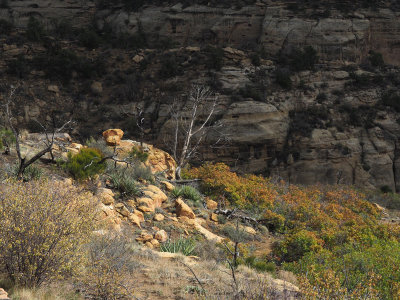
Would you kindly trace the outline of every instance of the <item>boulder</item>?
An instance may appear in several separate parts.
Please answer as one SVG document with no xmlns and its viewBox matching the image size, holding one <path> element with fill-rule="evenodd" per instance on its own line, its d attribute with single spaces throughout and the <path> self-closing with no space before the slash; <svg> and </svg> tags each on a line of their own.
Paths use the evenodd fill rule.
<svg viewBox="0 0 400 300">
<path fill-rule="evenodd" d="M 143 243 L 151 241 L 153 238 L 152 234 L 149 233 L 145 231 L 142 231 L 138 237 L 137 236 L 136 241 L 143 242 Z"/>
<path fill-rule="evenodd" d="M 168 237 L 168 235 L 164 230 L 160 230 L 158 231 L 157 231 L 155 235 L 155 239 L 156 239 L 161 242 L 163 242 L 167 241 Z"/>
<path fill-rule="evenodd" d="M 214 210 L 218 208 L 218 203 L 216 201 L 209 199 L 207 199 L 206 202 L 207 208 L 211 210 Z"/>
<path fill-rule="evenodd" d="M 154 247 L 153 245 L 150 241 L 146 241 L 148 242 L 145 242 L 145 246 L 151 249 L 155 248 Z"/>
<path fill-rule="evenodd" d="M 111 189 L 103 188 L 99 188 L 97 191 L 96 195 L 101 202 L 105 205 L 110 205 L 114 203 L 114 194 L 112 190 Z"/>
<path fill-rule="evenodd" d="M 115 206 L 116 211 L 122 215 L 122 216 L 127 217 L 131 214 L 130 213 L 128 209 L 127 209 L 123 203 L 117 203 Z"/>
<path fill-rule="evenodd" d="M 210 216 L 210 220 L 215 221 L 213 222 L 218 222 L 218 218 L 217 214 L 213 213 L 211 213 Z"/>
<path fill-rule="evenodd" d="M 201 224 L 196 223 L 195 226 L 198 231 L 208 240 L 218 242 L 222 242 L 223 238 L 211 232 L 205 228 L 200 225 Z"/>
<path fill-rule="evenodd" d="M 257 233 L 255 229 L 249 226 L 245 226 L 244 229 L 245 232 L 252 235 L 256 235 Z"/>
<path fill-rule="evenodd" d="M 160 244 L 158 240 L 156 239 L 152 239 L 150 242 L 153 246 L 153 247 L 157 248 L 155 247 L 159 247 Z"/>
<path fill-rule="evenodd" d="M 167 181 L 162 181 L 160 182 L 166 190 L 170 192 L 171 191 L 175 188 L 175 186 L 169 182 Z"/>
<path fill-rule="evenodd" d="M 147 197 L 152 199 L 154 203 L 155 207 L 161 207 L 162 203 L 166 201 L 168 198 L 162 190 L 157 187 L 153 185 L 148 185 L 143 192 L 143 194 Z"/>
<path fill-rule="evenodd" d="M 109 129 L 105 131 L 104 131 L 102 135 L 108 146 L 114 146 L 119 145 L 124 133 L 121 129 Z"/>
<path fill-rule="evenodd" d="M 195 219 L 195 215 L 191 208 L 180 198 L 179 198 L 175 201 L 176 213 L 178 217 L 182 217 L 184 216 L 190 219 Z"/>
<path fill-rule="evenodd" d="M 152 198 L 146 197 L 141 197 L 143 198 L 138 198 L 137 201 L 139 206 L 139 210 L 141 210 L 140 207 L 146 207 L 149 209 L 144 212 L 154 212 L 155 210 L 155 203 Z"/>
<path fill-rule="evenodd" d="M 140 228 L 141 228 L 140 219 L 141 218 L 137 217 L 139 216 L 133 213 L 132 213 L 128 216 L 128 220 L 133 224 L 139 227 Z"/>
<path fill-rule="evenodd" d="M 134 209 L 133 212 L 133 214 L 137 216 L 139 218 L 140 222 L 144 222 L 145 218 L 144 220 L 144 216 L 142 212 L 138 210 Z"/>
<path fill-rule="evenodd" d="M 186 216 L 181 216 L 180 218 L 179 216 L 179 221 L 182 223 L 189 225 L 194 225 L 196 224 L 196 220 L 195 219 L 191 219 Z"/>
<path fill-rule="evenodd" d="M 2 288 L 0 288 L 0 299 L 3 300 L 10 300 L 9 296 L 8 298 L 8 293 Z"/>
<path fill-rule="evenodd" d="M 146 213 L 151 213 L 155 211 L 150 208 L 146 206 L 142 205 L 143 206 L 139 206 L 138 209 L 140 211 Z"/>
<path fill-rule="evenodd" d="M 152 218 L 156 221 L 163 221 L 164 219 L 164 215 L 160 214 L 155 214 L 154 218 Z"/>
</svg>

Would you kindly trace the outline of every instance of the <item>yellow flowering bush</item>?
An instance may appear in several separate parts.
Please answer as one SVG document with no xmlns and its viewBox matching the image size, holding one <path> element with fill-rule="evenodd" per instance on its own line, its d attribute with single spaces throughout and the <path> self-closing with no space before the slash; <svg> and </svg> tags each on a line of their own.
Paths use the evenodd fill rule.
<svg viewBox="0 0 400 300">
<path fill-rule="evenodd" d="M 9 180 L 0 185 L 0 268 L 5 270 L 9 278 L 15 283 L 21 286 L 30 287 L 38 286 L 46 280 L 72 273 L 80 261 L 82 252 L 80 250 L 81 246 L 87 239 L 93 228 L 93 212 L 90 195 L 84 193 L 78 188 L 61 182 L 51 181 L 38 181 L 24 182 Z"/>
</svg>

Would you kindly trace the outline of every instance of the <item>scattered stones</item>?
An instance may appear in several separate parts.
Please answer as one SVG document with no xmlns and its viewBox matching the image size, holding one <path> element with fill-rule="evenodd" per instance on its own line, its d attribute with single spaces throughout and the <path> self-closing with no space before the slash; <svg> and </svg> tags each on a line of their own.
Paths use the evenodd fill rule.
<svg viewBox="0 0 400 300">
<path fill-rule="evenodd" d="M 157 231 L 155 235 L 155 239 L 161 242 L 163 242 L 167 241 L 168 237 L 168 235 L 164 230 L 161 230 Z"/>
<path fill-rule="evenodd" d="M 104 131 L 102 135 L 108 146 L 114 146 L 119 145 L 124 133 L 121 129 L 109 129 L 105 131 Z"/>
<path fill-rule="evenodd" d="M 175 201 L 176 213 L 178 217 L 182 217 L 184 216 L 190 219 L 195 219 L 195 215 L 191 208 L 180 198 L 179 198 Z"/>
</svg>

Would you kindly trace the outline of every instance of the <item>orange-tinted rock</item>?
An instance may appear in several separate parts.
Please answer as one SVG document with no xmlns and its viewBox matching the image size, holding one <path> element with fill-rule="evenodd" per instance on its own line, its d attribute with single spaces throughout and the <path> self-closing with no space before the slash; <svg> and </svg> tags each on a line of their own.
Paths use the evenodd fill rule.
<svg viewBox="0 0 400 300">
<path fill-rule="evenodd" d="M 216 201 L 209 199 L 207 199 L 206 202 L 207 208 L 211 210 L 214 210 L 218 208 L 218 203 Z"/>
<path fill-rule="evenodd" d="M 158 231 L 157 231 L 155 235 L 155 239 L 156 239 L 161 242 L 163 242 L 167 241 L 168 237 L 168 235 L 164 230 L 160 230 Z"/>
<path fill-rule="evenodd" d="M 186 217 L 190 219 L 195 219 L 195 215 L 191 208 L 180 198 L 179 198 L 175 201 L 176 213 L 178 217 Z"/>
<path fill-rule="evenodd" d="M 124 133 L 121 129 L 110 129 L 103 132 L 103 137 L 107 144 L 107 145 L 112 146 L 114 146 L 119 145 Z"/>
</svg>

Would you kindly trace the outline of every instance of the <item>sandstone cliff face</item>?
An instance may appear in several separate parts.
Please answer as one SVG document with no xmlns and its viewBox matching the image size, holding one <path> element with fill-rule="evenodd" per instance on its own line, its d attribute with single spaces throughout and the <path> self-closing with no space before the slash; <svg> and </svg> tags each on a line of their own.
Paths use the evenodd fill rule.
<svg viewBox="0 0 400 300">
<path fill-rule="evenodd" d="M 70 85 L 64 86 L 54 78 L 45 78 L 42 71 L 32 70 L 24 80 L 25 98 L 21 104 L 23 111 L 17 118 L 20 122 L 26 123 L 46 117 L 48 105 L 54 102 L 65 108 L 64 115 L 78 120 L 80 125 L 74 133 L 85 131 L 95 134 L 111 127 L 121 127 L 130 138 L 143 138 L 132 120 L 138 107 L 142 109 L 146 128 L 144 138 L 165 149 L 166 140 L 172 129 L 169 110 L 174 99 L 184 100 L 191 83 L 196 82 L 211 84 L 218 95 L 218 109 L 215 117 L 223 123 L 223 133 L 229 136 L 230 143 L 222 148 L 209 147 L 218 137 L 211 134 L 202 149 L 202 159 L 223 161 L 242 171 L 261 173 L 285 179 L 293 183 L 343 183 L 369 187 L 389 186 L 393 190 L 400 190 L 399 115 L 392 107 L 382 105 L 383 94 L 399 87 L 400 41 L 400 11 L 382 7 L 376 10 L 358 9 L 346 14 L 333 9 L 328 16 L 315 17 L 304 11 L 295 13 L 282 3 L 265 1 L 239 9 L 175 4 L 162 6 L 145 6 L 137 12 L 128 12 L 117 6 L 106 9 L 97 9 L 93 1 L 39 1 L 9 1 L 10 9 L 0 9 L 0 18 L 11 20 L 21 29 L 25 27 L 29 16 L 35 16 L 51 27 L 51 19 L 72 19 L 75 27 L 85 27 L 94 19 L 100 29 L 110 25 L 114 32 L 143 33 L 150 42 L 166 39 L 174 43 L 173 49 L 85 49 L 76 45 L 76 41 L 63 41 L 61 45 L 91 59 L 101 56 L 106 58 L 106 72 L 93 80 L 82 80 L 75 75 Z M 318 51 L 319 63 L 312 71 L 293 72 L 289 73 L 292 87 L 289 91 L 276 84 L 276 71 L 282 67 L 276 53 L 286 53 L 295 48 L 301 48 L 310 44 Z M 5 71 L 9 62 L 24 54 L 28 57 L 47 52 L 43 46 L 26 42 L 19 46 L 13 39 L 3 38 L 0 63 L 1 70 Z M 207 44 L 222 46 L 222 67 L 217 70 L 207 64 L 209 54 L 204 49 Z M 370 50 L 381 53 L 388 66 L 374 69 L 363 67 Z M 174 62 L 166 68 L 178 67 L 173 74 L 166 77 L 160 75 L 166 59 Z M 251 61 L 257 47 L 263 46 L 263 58 L 256 64 Z M 95 84 L 101 88 L 94 92 L 87 88 Z"/>
<path fill-rule="evenodd" d="M 273 55 L 290 48 L 310 45 L 315 47 L 323 60 L 343 62 L 348 61 L 360 63 L 367 55 L 369 50 L 375 50 L 384 54 L 387 63 L 399 65 L 400 49 L 398 42 L 400 35 L 400 12 L 383 8 L 375 11 L 360 9 L 347 16 L 333 10 L 330 17 L 317 19 L 299 15 L 287 9 L 285 5 L 275 2 L 270 3 L 259 3 L 253 6 L 245 7 L 239 10 L 215 8 L 203 6 L 192 6 L 184 8 L 180 3 L 170 7 L 148 7 L 137 13 L 130 13 L 118 11 L 102 11 L 97 14 L 100 24 L 109 23 L 117 31 L 136 33 L 140 25 L 144 32 L 150 36 L 157 36 L 172 40 L 182 46 L 199 45 L 209 42 L 222 45 L 229 45 L 235 48 L 240 48 L 261 43 L 268 54 Z"/>
</svg>

